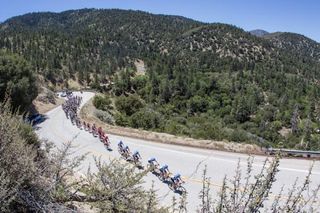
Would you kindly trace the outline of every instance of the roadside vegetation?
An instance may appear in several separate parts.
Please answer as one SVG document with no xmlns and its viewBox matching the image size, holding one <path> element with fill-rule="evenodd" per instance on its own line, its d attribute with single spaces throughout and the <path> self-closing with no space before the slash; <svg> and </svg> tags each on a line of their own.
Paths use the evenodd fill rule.
<svg viewBox="0 0 320 213">
<path fill-rule="evenodd" d="M 32 102 L 36 97 L 38 93 L 38 89 L 37 78 L 36 74 L 29 62 L 28 62 L 20 56 L 16 54 L 12 54 L 6 51 L 0 51 L 0 101 L 3 101 L 7 91 L 10 95 L 11 101 L 13 109 L 19 109 L 23 112 L 28 110 Z"/>
<path fill-rule="evenodd" d="M 244 172 L 242 171 L 239 160 L 237 168 L 233 177 L 225 177 L 220 190 L 213 200 L 213 193 L 210 187 L 211 178 L 207 176 L 207 171 L 205 167 L 202 178 L 202 189 L 199 194 L 200 201 L 199 212 L 204 213 L 215 212 L 219 213 L 224 212 L 232 212 L 239 213 L 250 212 L 254 213 L 261 212 L 316 212 L 319 207 L 320 183 L 313 188 L 311 186 L 312 165 L 309 170 L 309 171 L 304 180 L 296 180 L 293 186 L 288 186 L 283 185 L 278 194 L 273 194 L 272 189 L 274 184 L 277 180 L 277 174 L 279 171 L 279 166 L 280 159 L 279 155 L 271 160 L 266 159 L 261 170 L 254 174 L 253 170 L 254 158 L 249 157 L 247 161 L 247 168 Z M 286 186 L 288 190 L 283 190 Z"/>
<path fill-rule="evenodd" d="M 133 211 L 142 212 L 146 212 L 146 209 L 161 210 L 157 206 L 155 201 L 150 202 L 149 192 L 141 187 L 142 179 L 146 173 L 136 173 L 133 167 L 120 161 L 112 161 L 108 163 L 102 162 L 97 158 L 96 163 L 99 172 L 93 173 L 90 172 L 85 176 L 80 177 L 76 172 L 79 167 L 86 156 L 70 157 L 76 147 L 69 142 L 58 148 L 47 142 L 39 140 L 29 125 L 23 123 L 21 116 L 13 112 L 8 100 L 0 104 L 0 212 L 76 212 L 82 209 L 81 203 L 89 204 L 103 212 L 129 212 Z"/>
<path fill-rule="evenodd" d="M 117 125 L 161 132 L 201 139 L 225 140 L 243 143 L 252 143 L 265 147 L 291 148 L 309 150 L 318 150 L 320 145 L 319 122 L 320 105 L 315 101 L 318 88 L 302 83 L 306 86 L 311 89 L 306 89 L 307 94 L 303 97 L 293 91 L 302 92 L 295 89 L 301 79 L 295 78 L 284 78 L 280 72 L 275 84 L 273 80 L 265 80 L 263 84 L 271 88 L 273 84 L 280 85 L 274 93 L 265 92 L 255 84 L 267 74 L 264 68 L 234 75 L 224 73 L 204 74 L 181 74 L 174 67 L 168 68 L 164 64 L 160 74 L 155 72 L 153 68 L 149 68 L 149 73 L 145 76 L 135 76 L 134 72 L 120 71 L 112 90 L 106 93 L 108 106 L 112 106 L 113 117 Z M 166 69 L 171 69 L 176 77 L 169 80 L 167 74 L 162 74 Z M 104 109 L 99 106 L 95 97 L 94 104 L 100 110 L 110 112 L 110 109 Z M 299 97 L 302 101 L 291 99 L 289 97 Z M 104 99 L 103 95 L 98 98 Z"/>
<path fill-rule="evenodd" d="M 58 148 L 47 142 L 41 141 L 35 135 L 30 127 L 22 123 L 20 115 L 14 114 L 8 100 L 0 104 L 0 212 L 75 212 L 87 209 L 94 212 L 173 212 L 179 213 L 187 212 L 187 194 L 173 199 L 172 203 L 165 208 L 160 205 L 153 186 L 149 191 L 140 186 L 147 171 L 139 172 L 131 165 L 118 160 L 107 162 L 96 159 L 97 172 L 93 173 L 89 171 L 85 176 L 78 176 L 76 171 L 86 157 L 86 155 L 74 157 L 70 157 L 76 148 L 69 142 Z M 211 178 L 206 176 L 207 169 L 203 171 L 202 189 L 199 193 L 200 205 L 198 209 L 200 213 L 218 212 L 259 212 L 263 211 L 280 212 L 299 212 L 304 211 L 313 212 L 317 210 L 319 195 L 320 185 L 315 188 L 310 188 L 310 180 L 312 168 L 303 182 L 296 182 L 287 194 L 283 191 L 277 195 L 272 195 L 271 190 L 277 174 L 279 165 L 279 156 L 270 161 L 266 160 L 260 172 L 256 174 L 252 170 L 253 158 L 249 158 L 245 174 L 241 173 L 240 162 L 233 178 L 225 177 L 220 191 L 212 191 L 210 182 Z"/>
</svg>

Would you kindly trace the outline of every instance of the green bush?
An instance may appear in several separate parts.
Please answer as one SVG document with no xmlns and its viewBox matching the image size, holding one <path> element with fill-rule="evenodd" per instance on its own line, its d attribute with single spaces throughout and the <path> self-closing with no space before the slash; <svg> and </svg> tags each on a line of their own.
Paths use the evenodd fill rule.
<svg viewBox="0 0 320 213">
<path fill-rule="evenodd" d="M 234 129 L 236 130 L 233 130 L 231 134 L 229 136 L 229 140 L 237 142 L 242 142 L 247 141 L 249 140 L 247 134 L 247 132 L 243 130 L 239 129 Z"/>
<path fill-rule="evenodd" d="M 27 110 L 28 108 L 36 97 L 38 93 L 38 89 L 36 77 L 35 73 L 30 64 L 24 59 L 17 55 L 11 54 L 1 51 L 0 52 L 0 101 L 4 100 L 5 94 L 8 88 L 9 90 L 12 101 L 12 105 L 15 109 L 19 108 L 23 111 Z"/>
<path fill-rule="evenodd" d="M 132 115 L 130 121 L 130 126 L 134 128 L 142 128 L 147 130 L 150 129 L 155 129 L 159 128 L 161 121 L 161 119 L 160 114 L 151 109 L 147 108 L 142 108 L 144 109 L 141 109 L 137 112 Z"/>
<path fill-rule="evenodd" d="M 239 97 L 237 97 L 234 103 L 233 113 L 236 120 L 241 123 L 245 123 L 244 122 L 249 120 L 250 112 L 250 108 L 246 99 L 244 98 L 246 97 L 240 97 L 240 94 Z"/>
<path fill-rule="evenodd" d="M 147 82 L 147 77 L 142 75 L 138 76 L 137 75 L 134 79 L 133 77 L 132 83 L 132 87 L 137 91 L 138 91 L 144 88 Z"/>
<path fill-rule="evenodd" d="M 126 96 L 120 96 L 116 99 L 115 104 L 118 111 L 128 116 L 130 116 L 136 112 L 140 109 L 144 107 L 144 105 L 141 99 L 136 95 L 129 95 L 128 97 Z"/>
<path fill-rule="evenodd" d="M 184 125 L 180 124 L 177 122 L 173 120 L 167 120 L 165 123 L 164 127 L 164 131 L 171 134 L 181 135 L 185 135 L 190 136 L 190 132 L 188 128 Z"/>
<path fill-rule="evenodd" d="M 28 145 L 31 145 L 35 147 L 39 147 L 40 146 L 40 142 L 37 136 L 30 125 L 25 123 L 21 123 L 19 127 L 21 137 L 25 140 Z"/>
<path fill-rule="evenodd" d="M 129 118 L 127 116 L 120 113 L 116 113 L 115 116 L 114 115 L 116 125 L 123 126 L 129 126 Z"/>
<path fill-rule="evenodd" d="M 110 98 L 111 97 L 109 97 L 105 95 L 104 96 L 100 95 L 96 95 L 93 100 L 93 104 L 97 109 L 107 111 L 112 109 L 112 102 Z"/>
<path fill-rule="evenodd" d="M 282 127 L 282 122 L 280 121 L 273 121 L 272 124 L 272 129 L 276 130 L 274 131 L 279 131 Z"/>
<path fill-rule="evenodd" d="M 206 111 L 209 104 L 206 98 L 204 98 L 199 96 L 195 96 L 191 98 L 190 98 L 188 102 L 188 108 L 190 113 L 203 112 L 205 112 Z"/>
</svg>

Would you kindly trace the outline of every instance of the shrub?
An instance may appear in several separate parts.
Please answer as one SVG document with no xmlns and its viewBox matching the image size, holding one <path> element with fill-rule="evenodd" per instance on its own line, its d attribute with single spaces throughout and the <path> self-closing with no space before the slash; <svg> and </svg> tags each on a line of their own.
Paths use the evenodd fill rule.
<svg viewBox="0 0 320 213">
<path fill-rule="evenodd" d="M 230 135 L 229 134 L 229 139 L 232 141 L 239 142 L 243 142 L 248 140 L 247 132 L 243 130 L 239 129 L 235 129 L 235 131 L 234 129 Z"/>
<path fill-rule="evenodd" d="M 147 77 L 142 75 L 138 76 L 137 76 L 133 78 L 132 83 L 132 87 L 137 91 L 138 91 L 144 88 L 147 82 Z"/>
<path fill-rule="evenodd" d="M 36 76 L 29 63 L 25 60 L 17 55 L 10 54 L 0 51 L 0 101 L 4 100 L 5 94 L 7 89 L 9 89 L 11 93 L 12 105 L 16 110 L 19 107 L 22 111 L 27 109 L 31 104 L 34 99 L 38 94 L 38 90 L 36 80 Z"/>
<path fill-rule="evenodd" d="M 144 108 L 139 111 L 135 113 L 131 116 L 130 122 L 130 126 L 134 128 L 142 128 L 147 130 L 150 129 L 154 129 L 158 128 L 161 122 L 161 119 L 160 114 L 151 109 L 148 108 Z"/>
<path fill-rule="evenodd" d="M 115 122 L 115 120 L 113 116 L 108 112 L 102 110 L 96 109 L 95 112 L 95 116 L 101 120 L 102 121 L 106 123 L 111 124 L 113 125 Z"/>
<path fill-rule="evenodd" d="M 207 109 L 208 105 L 209 105 L 207 100 L 206 99 L 199 96 L 195 96 L 190 99 L 189 98 L 188 104 L 188 108 L 190 112 L 190 113 L 194 114 L 192 113 L 201 112 L 205 112 Z"/>
<path fill-rule="evenodd" d="M 223 139 L 224 135 L 223 129 L 221 128 L 221 124 L 217 122 L 205 122 L 203 123 L 199 124 L 195 127 L 197 128 L 192 129 L 192 137 L 204 139 L 213 139 L 219 140 Z"/>
<path fill-rule="evenodd" d="M 21 137 L 24 138 L 25 142 L 28 144 L 33 146 L 37 148 L 40 146 L 40 142 L 37 136 L 30 125 L 25 123 L 21 123 L 19 127 Z"/>
<path fill-rule="evenodd" d="M 179 124 L 179 123 L 174 120 L 167 120 L 165 123 L 164 128 L 165 132 L 172 134 L 183 135 L 185 135 L 190 136 L 190 132 L 188 128 L 184 125 Z"/>
<path fill-rule="evenodd" d="M 11 115 L 9 105 L 0 105 L 1 109 L 0 114 L 0 182 L 0 211 L 2 212 L 7 211 L 11 204 L 15 202 L 18 195 L 20 189 L 21 189 L 31 182 L 34 177 L 35 167 L 34 161 L 36 153 L 31 147 L 27 145 L 25 139 L 21 135 L 20 128 L 20 124 L 18 120 L 15 116 Z"/>
<path fill-rule="evenodd" d="M 56 104 L 56 98 L 54 92 L 50 91 L 52 90 L 47 90 L 46 93 L 46 97 L 49 102 L 53 104 Z"/>
<path fill-rule="evenodd" d="M 159 213 L 155 195 L 150 201 L 149 194 L 142 188 L 141 184 L 146 172 L 137 173 L 134 166 L 117 161 L 112 161 L 108 165 L 96 160 L 98 171 L 94 173 L 88 172 L 87 176 L 80 178 L 72 178 L 74 173 L 82 163 L 87 154 L 74 156 L 73 146 L 70 142 L 64 143 L 56 149 L 52 150 L 52 146 L 48 143 L 44 143 L 42 149 L 34 145 L 39 143 L 29 127 L 25 125 L 22 125 L 19 117 L 12 114 L 9 104 L 0 104 L 0 208 L 0 212 L 75 212 L 79 209 L 69 209 L 70 203 L 75 202 L 85 203 L 89 202 L 93 204 L 103 212 L 129 212 L 133 210 L 137 212 L 146 212 L 147 208 Z"/>
<path fill-rule="evenodd" d="M 144 107 L 144 105 L 139 96 L 135 95 L 129 95 L 128 97 L 124 96 L 121 96 L 117 98 L 115 104 L 118 111 L 125 114 L 126 115 L 130 116 L 136 112 L 140 109 Z"/>
<path fill-rule="evenodd" d="M 115 116 L 114 115 L 116 125 L 123 126 L 128 126 L 129 124 L 129 118 L 127 116 L 120 113 L 116 113 Z"/>
<path fill-rule="evenodd" d="M 274 184 L 277 180 L 276 177 L 279 171 L 279 164 L 280 160 L 279 156 L 277 156 L 271 160 L 266 158 L 261 169 L 257 174 L 253 168 L 254 164 L 254 158 L 249 157 L 247 161 L 246 171 L 243 171 L 239 161 L 233 177 L 225 177 L 221 187 L 215 199 L 212 199 L 213 195 L 211 185 L 210 187 L 211 178 L 207 176 L 207 167 L 205 167 L 202 178 L 202 188 L 199 195 L 201 202 L 197 212 L 207 213 L 212 212 L 234 212 L 238 213 L 243 212 L 314 212 L 316 208 L 315 202 L 317 201 L 319 197 L 320 186 L 318 183 L 313 189 L 311 186 L 312 165 L 308 173 L 302 183 L 298 180 L 290 187 L 286 197 L 282 186 L 279 193 L 274 196 L 274 199 L 269 199 L 273 196 L 271 190 L 275 187 Z"/>
<path fill-rule="evenodd" d="M 112 109 L 112 102 L 110 98 L 110 97 L 103 95 L 105 96 L 100 95 L 96 95 L 93 100 L 93 104 L 97 109 L 107 111 Z"/>
<path fill-rule="evenodd" d="M 53 92 L 50 90 L 46 88 L 43 88 L 43 90 L 42 94 L 40 94 L 37 98 L 38 101 L 48 104 L 48 103 L 55 104 L 56 104 L 56 98 L 54 92 Z"/>
</svg>

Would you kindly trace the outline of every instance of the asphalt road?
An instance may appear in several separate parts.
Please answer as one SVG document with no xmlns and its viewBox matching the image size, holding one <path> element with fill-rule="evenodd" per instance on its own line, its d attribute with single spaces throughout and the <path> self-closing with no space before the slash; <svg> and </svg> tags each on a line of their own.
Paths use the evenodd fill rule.
<svg viewBox="0 0 320 213">
<path fill-rule="evenodd" d="M 85 172 L 89 165 L 94 165 L 93 156 L 101 157 L 101 159 L 107 161 L 113 158 L 120 158 L 119 154 L 117 150 L 117 143 L 121 140 L 130 147 L 131 151 L 139 150 L 145 164 L 150 157 L 155 157 L 160 164 L 167 164 L 171 173 L 180 173 L 186 181 L 185 186 L 188 193 L 188 208 L 192 213 L 196 210 L 200 202 L 198 197 L 201 189 L 201 176 L 205 165 L 207 165 L 208 171 L 208 176 L 211 177 L 211 184 L 213 193 L 216 193 L 220 188 L 224 176 L 233 177 L 237 166 L 238 160 L 240 160 L 241 169 L 245 172 L 248 155 L 244 154 L 224 152 L 213 150 L 209 150 L 158 143 L 120 136 L 114 135 L 109 135 L 113 151 L 108 151 L 100 141 L 87 132 L 79 129 L 71 124 L 70 120 L 67 120 L 61 106 L 47 112 L 48 119 L 37 126 L 40 127 L 36 131 L 40 138 L 49 140 L 59 147 L 62 143 L 73 140 L 73 144 L 77 146 L 76 150 L 76 154 L 83 154 L 89 152 L 90 154 L 84 162 L 80 171 Z M 285 193 L 289 188 L 290 190 L 297 177 L 301 183 L 307 174 L 312 161 L 301 159 L 282 159 L 280 162 L 279 172 L 276 177 L 277 181 L 273 186 L 272 190 L 275 195 L 284 184 Z M 172 192 L 167 185 L 163 183 L 150 172 L 145 179 L 145 186 L 149 189 L 153 180 L 158 191 L 159 201 L 164 205 L 170 205 L 173 196 L 179 197 L 180 195 Z M 313 169 L 311 186 L 315 186 L 320 184 L 320 163 L 316 162 Z M 259 172 L 266 157 L 262 156 L 254 156 L 254 161 L 253 168 L 255 172 Z M 88 92 L 84 92 L 82 105 L 90 99 L 95 94 Z M 80 95 L 80 93 L 75 94 Z"/>
</svg>

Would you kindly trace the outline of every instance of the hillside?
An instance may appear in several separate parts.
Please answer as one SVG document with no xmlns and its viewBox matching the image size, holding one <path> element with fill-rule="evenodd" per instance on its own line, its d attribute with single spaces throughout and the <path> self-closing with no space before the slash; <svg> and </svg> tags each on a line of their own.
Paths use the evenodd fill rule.
<svg viewBox="0 0 320 213">
<path fill-rule="evenodd" d="M 319 44 L 305 37 L 286 33 L 270 34 L 260 37 L 255 36 L 236 27 L 220 23 L 208 24 L 177 16 L 157 15 L 139 11 L 85 9 L 68 11 L 60 13 L 34 13 L 12 18 L 0 25 L 0 47 L 6 51 L 18 54 L 30 62 L 36 72 L 44 77 L 50 85 L 58 84 L 68 86 L 67 80 L 71 78 L 104 92 L 115 104 L 111 115 L 118 125 L 147 129 L 198 138 L 225 140 L 240 142 L 255 143 L 264 146 L 281 146 L 305 149 L 320 149 L 319 136 L 315 131 L 319 127 L 320 107 L 317 100 L 320 94 Z M 146 75 L 136 75 L 135 63 L 138 59 L 144 62 L 146 69 Z"/>
<path fill-rule="evenodd" d="M 59 76 L 58 71 L 64 68 L 64 75 L 72 75 L 76 72 L 84 73 L 84 70 L 107 69 L 112 72 L 130 62 L 127 56 L 133 57 L 137 57 L 143 53 L 149 53 L 151 48 L 160 46 L 186 30 L 198 26 L 197 22 L 181 17 L 155 16 L 147 13 L 141 12 L 114 10 L 94 10 L 89 9 L 85 10 L 69 11 L 58 14 L 54 13 L 34 13 L 10 19 L 1 25 L 1 38 L 0 45 L 9 49 L 14 52 L 19 52 L 33 62 L 40 72 L 46 75 L 49 79 L 53 80 Z"/>
<path fill-rule="evenodd" d="M 302 35 L 293 33 L 288 33 L 276 32 L 278 33 L 273 33 L 265 35 L 263 37 L 270 40 L 276 47 L 283 49 L 283 50 L 292 52 L 296 54 L 301 57 L 307 58 L 311 59 L 310 58 L 320 61 L 320 44 Z"/>
</svg>

